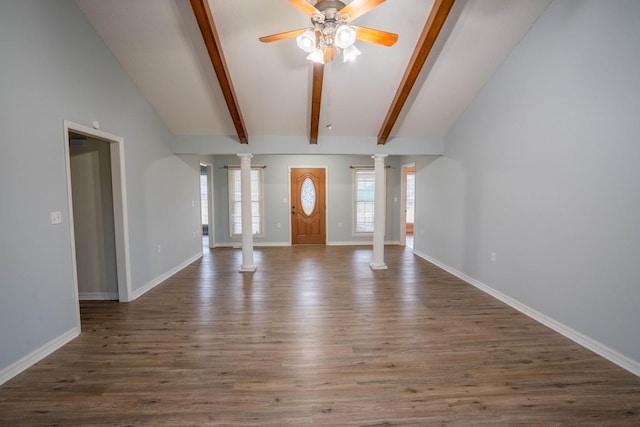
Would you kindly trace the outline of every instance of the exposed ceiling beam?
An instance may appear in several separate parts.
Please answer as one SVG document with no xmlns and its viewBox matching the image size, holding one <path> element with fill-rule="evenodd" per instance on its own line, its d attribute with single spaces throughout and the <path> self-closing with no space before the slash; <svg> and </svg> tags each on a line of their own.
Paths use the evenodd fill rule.
<svg viewBox="0 0 640 427">
<path fill-rule="evenodd" d="M 237 133 L 240 143 L 244 144 L 248 144 L 248 137 L 246 129 L 224 56 L 218 34 L 216 29 L 211 11 L 207 0 L 190 0 L 191 6 L 193 10 L 201 32 L 209 55 L 226 103 Z"/>
<path fill-rule="evenodd" d="M 324 72 L 324 64 L 318 63 L 314 63 L 313 69 L 312 88 L 311 110 L 310 131 L 310 144 L 317 144 L 319 123 L 322 92 Z"/>
<path fill-rule="evenodd" d="M 421 71 L 426 60 L 433 47 L 438 36 L 455 1 L 456 0 L 436 0 L 433 6 L 424 28 L 410 60 L 401 82 L 378 135 L 378 144 L 386 144 L 393 128 Z"/>
</svg>

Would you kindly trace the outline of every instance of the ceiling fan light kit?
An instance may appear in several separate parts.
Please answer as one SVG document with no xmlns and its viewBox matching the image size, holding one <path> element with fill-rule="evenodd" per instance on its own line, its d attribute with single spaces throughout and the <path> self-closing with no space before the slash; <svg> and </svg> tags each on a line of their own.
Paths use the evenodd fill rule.
<svg viewBox="0 0 640 427">
<path fill-rule="evenodd" d="M 352 61 L 362 53 L 354 44 L 357 39 L 385 46 L 391 46 L 397 41 L 398 35 L 370 28 L 358 27 L 351 25 L 351 21 L 379 5 L 386 0 L 354 0 L 346 6 L 343 1 L 333 0 L 320 0 L 313 6 L 305 0 L 289 0 L 288 2 L 310 17 L 312 26 L 306 29 L 294 30 L 262 37 L 258 40 L 265 42 L 270 42 L 295 37 L 298 47 L 308 54 L 305 59 L 318 63 L 324 64 L 333 60 L 336 54 L 342 52 L 344 62 Z"/>
<path fill-rule="evenodd" d="M 310 52 L 306 59 L 316 63 L 324 63 L 324 52 L 320 49 L 314 49 L 314 50 Z"/>
<path fill-rule="evenodd" d="M 337 27 L 335 33 L 335 37 L 334 44 L 340 48 L 345 49 L 353 45 L 356 39 L 356 30 L 352 27 L 344 24 Z"/>
<path fill-rule="evenodd" d="M 355 58 L 361 54 L 361 51 L 354 45 L 352 45 L 344 49 L 343 54 L 343 61 L 346 62 L 355 60 Z"/>
<path fill-rule="evenodd" d="M 312 30 L 307 30 L 296 38 L 297 44 L 300 49 L 308 53 L 313 52 L 316 48 L 317 43 L 316 40 L 316 35 Z"/>
</svg>

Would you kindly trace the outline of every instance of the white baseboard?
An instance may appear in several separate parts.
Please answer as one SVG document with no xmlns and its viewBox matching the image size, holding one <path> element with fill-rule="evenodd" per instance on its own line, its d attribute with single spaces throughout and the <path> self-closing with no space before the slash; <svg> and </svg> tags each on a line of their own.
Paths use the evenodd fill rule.
<svg viewBox="0 0 640 427">
<path fill-rule="evenodd" d="M 80 334 L 80 329 L 76 327 L 68 331 L 41 347 L 28 354 L 12 364 L 0 371 L 0 386 L 4 383 L 22 372 L 60 348 L 75 338 Z"/>
<path fill-rule="evenodd" d="M 326 243 L 327 246 L 373 246 L 373 241 L 331 241 Z M 383 245 L 400 245 L 400 241 L 385 241 Z"/>
<path fill-rule="evenodd" d="M 254 242 L 253 245 L 255 247 L 278 247 L 291 246 L 290 242 Z M 221 243 L 216 243 L 215 247 L 228 248 L 232 248 L 241 249 L 241 242 L 223 242 Z"/>
<path fill-rule="evenodd" d="M 202 257 L 202 252 L 199 252 L 182 263 L 163 274 L 159 276 L 137 289 L 133 290 L 131 297 L 131 301 L 135 300 L 156 286 L 183 269 L 198 259 Z"/>
<path fill-rule="evenodd" d="M 326 246 L 373 246 L 373 241 L 327 241 Z M 292 246 L 290 242 L 254 242 L 253 247 L 275 247 Z M 232 248 L 241 249 L 241 244 L 238 242 L 225 242 L 221 243 L 216 243 L 215 247 L 227 247 Z M 384 245 L 400 245 L 400 241 L 385 241 Z"/>
<path fill-rule="evenodd" d="M 254 246 L 257 247 L 277 247 L 290 246 L 292 245 L 288 242 L 254 242 Z M 242 246 L 237 246 L 240 247 Z"/>
<path fill-rule="evenodd" d="M 113 300 L 118 301 L 119 297 L 118 293 L 106 292 L 79 292 L 79 300 L 82 301 L 95 300 L 93 301 L 100 300 L 104 300 L 111 301 Z"/>
<path fill-rule="evenodd" d="M 442 269 L 488 294 L 533 319 L 615 364 L 637 376 L 640 376 L 640 362 L 636 361 L 625 356 L 597 341 L 518 301 L 467 275 L 419 251 L 414 250 L 414 254 L 428 261 Z"/>
<path fill-rule="evenodd" d="M 329 246 L 371 246 L 374 244 L 370 241 L 327 241 L 326 245 Z"/>
</svg>

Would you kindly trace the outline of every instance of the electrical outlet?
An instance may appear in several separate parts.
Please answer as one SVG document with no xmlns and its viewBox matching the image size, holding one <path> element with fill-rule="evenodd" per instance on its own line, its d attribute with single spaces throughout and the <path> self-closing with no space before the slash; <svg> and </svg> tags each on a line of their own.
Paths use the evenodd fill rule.
<svg viewBox="0 0 640 427">
<path fill-rule="evenodd" d="M 277 228 L 280 229 L 281 227 L 281 223 L 277 223 Z"/>
<path fill-rule="evenodd" d="M 161 246 L 159 243 L 157 246 L 157 252 L 160 253 L 161 251 Z"/>
<path fill-rule="evenodd" d="M 495 252 L 491 252 L 491 261 L 496 261 L 496 254 Z"/>
<path fill-rule="evenodd" d="M 50 212 L 50 216 L 51 224 L 61 224 L 62 222 L 62 218 L 61 213 L 60 211 L 56 211 L 54 212 Z"/>
<path fill-rule="evenodd" d="M 338 222 L 338 228 L 342 228 L 342 224 L 343 226 L 342 222 Z"/>
</svg>

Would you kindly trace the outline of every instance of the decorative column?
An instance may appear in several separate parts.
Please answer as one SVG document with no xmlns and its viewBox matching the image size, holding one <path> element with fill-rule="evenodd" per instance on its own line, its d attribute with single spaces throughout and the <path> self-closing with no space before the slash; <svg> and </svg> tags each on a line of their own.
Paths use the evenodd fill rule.
<svg viewBox="0 0 640 427">
<path fill-rule="evenodd" d="M 255 272 L 257 267 L 253 264 L 253 243 L 252 220 L 251 187 L 251 162 L 252 154 L 244 153 L 238 155 L 241 165 L 241 194 L 242 250 L 242 264 L 240 268 L 240 272 Z"/>
<path fill-rule="evenodd" d="M 375 167 L 375 183 L 374 206 L 374 222 L 373 245 L 373 258 L 370 264 L 371 269 L 376 270 L 387 269 L 384 259 L 384 244 L 386 216 L 386 183 L 385 166 L 384 159 L 388 156 L 385 154 L 376 154 L 372 156 Z"/>
</svg>

